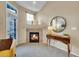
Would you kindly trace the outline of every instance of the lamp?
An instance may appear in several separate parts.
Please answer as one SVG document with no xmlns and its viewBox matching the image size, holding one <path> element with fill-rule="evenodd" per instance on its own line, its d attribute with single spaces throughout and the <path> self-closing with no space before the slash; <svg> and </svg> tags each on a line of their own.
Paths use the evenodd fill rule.
<svg viewBox="0 0 79 59">
<path fill-rule="evenodd" d="M 53 32 L 53 27 L 52 26 L 48 26 L 47 34 L 50 34 L 50 36 Z"/>
<path fill-rule="evenodd" d="M 48 30 L 51 31 L 53 30 L 53 27 L 52 26 L 48 26 Z"/>
</svg>

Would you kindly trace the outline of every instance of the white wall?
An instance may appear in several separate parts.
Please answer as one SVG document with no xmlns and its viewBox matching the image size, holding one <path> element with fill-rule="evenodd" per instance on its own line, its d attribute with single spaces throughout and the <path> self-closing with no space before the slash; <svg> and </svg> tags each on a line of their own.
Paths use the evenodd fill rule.
<svg viewBox="0 0 79 59">
<path fill-rule="evenodd" d="M 6 30 L 6 21 L 5 18 L 6 18 L 5 14 L 6 16 L 5 11 L 5 2 L 0 2 L 0 39 L 2 39 L 6 38 L 6 32 L 5 34 Z"/>
<path fill-rule="evenodd" d="M 71 37 L 71 45 L 72 47 L 71 48 L 73 53 L 79 55 L 79 34 L 78 36 L 79 32 L 79 23 L 78 25 L 79 21 L 79 2 L 48 2 L 43 9 L 38 12 L 37 15 L 37 20 L 43 20 L 41 21 L 47 24 L 49 24 L 49 23 L 54 16 L 64 16 L 62 17 L 66 18 L 67 23 L 67 27 L 66 28 L 63 32 L 69 33 L 69 34 Z M 61 49 L 66 50 L 64 46 L 65 46 L 65 45 L 61 43 L 62 44 L 55 42 L 57 43 L 53 44 Z M 72 27 L 77 27 L 77 30 L 71 30 Z M 44 35 L 43 40 L 46 40 L 46 38 Z M 43 30 L 45 36 L 46 33 L 45 30 L 44 32 Z M 60 44 L 60 45 L 59 46 L 59 44 Z"/>
<path fill-rule="evenodd" d="M 18 11 L 19 15 L 18 28 L 18 44 L 26 43 L 26 13 L 24 9 L 19 6 L 18 10 L 20 11 Z"/>
</svg>

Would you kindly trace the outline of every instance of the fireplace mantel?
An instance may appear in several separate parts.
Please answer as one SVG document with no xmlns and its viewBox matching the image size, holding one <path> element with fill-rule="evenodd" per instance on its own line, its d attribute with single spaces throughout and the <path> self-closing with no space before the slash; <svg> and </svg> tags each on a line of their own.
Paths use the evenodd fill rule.
<svg viewBox="0 0 79 59">
<path fill-rule="evenodd" d="M 27 25 L 26 28 L 29 29 L 42 29 L 46 26 L 42 25 Z"/>
</svg>

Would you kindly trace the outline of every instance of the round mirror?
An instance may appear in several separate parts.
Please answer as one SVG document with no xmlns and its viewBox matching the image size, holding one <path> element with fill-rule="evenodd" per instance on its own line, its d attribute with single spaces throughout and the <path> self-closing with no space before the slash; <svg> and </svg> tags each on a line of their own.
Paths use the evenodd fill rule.
<svg viewBox="0 0 79 59">
<path fill-rule="evenodd" d="M 53 31 L 57 32 L 61 32 L 65 29 L 66 25 L 66 19 L 64 17 L 60 16 L 55 16 L 57 17 L 54 17 L 51 21 L 50 25 L 53 27 Z"/>
</svg>

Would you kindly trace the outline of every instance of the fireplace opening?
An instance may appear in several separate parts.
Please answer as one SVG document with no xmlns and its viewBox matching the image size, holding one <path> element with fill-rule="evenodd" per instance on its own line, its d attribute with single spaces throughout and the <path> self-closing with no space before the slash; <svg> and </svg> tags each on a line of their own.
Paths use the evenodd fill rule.
<svg viewBox="0 0 79 59">
<path fill-rule="evenodd" d="M 30 40 L 30 42 L 37 42 L 38 44 L 39 40 L 39 32 L 30 32 L 29 36 Z"/>
</svg>

